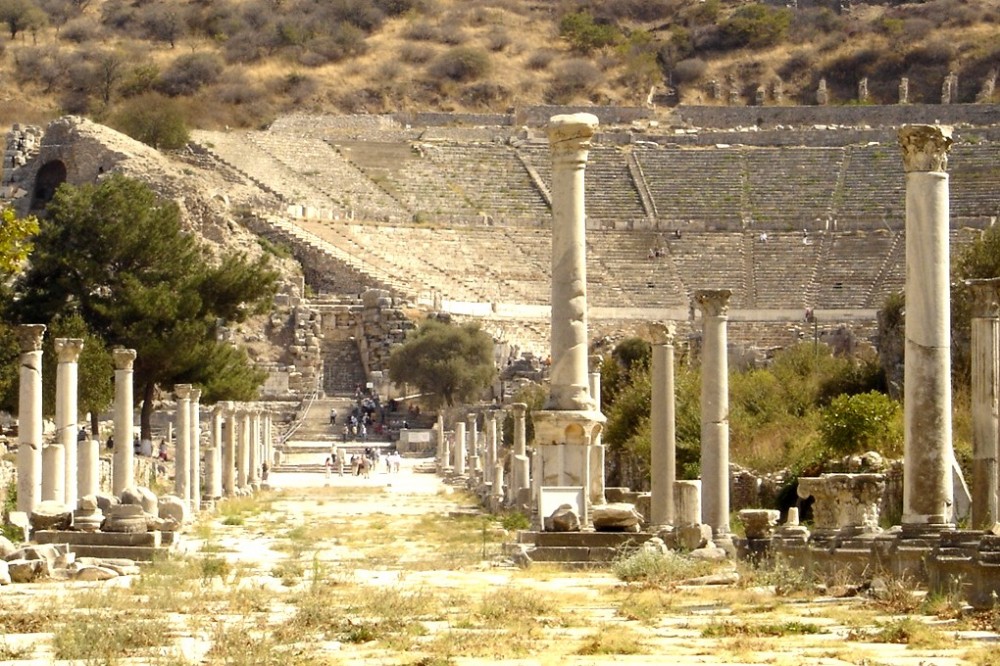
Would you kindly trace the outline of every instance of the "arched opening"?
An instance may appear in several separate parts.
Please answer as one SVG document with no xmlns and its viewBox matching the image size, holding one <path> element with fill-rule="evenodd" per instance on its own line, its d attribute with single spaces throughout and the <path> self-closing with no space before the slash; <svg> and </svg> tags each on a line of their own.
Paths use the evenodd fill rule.
<svg viewBox="0 0 1000 666">
<path fill-rule="evenodd" d="M 54 160 L 43 165 L 36 174 L 31 210 L 36 213 L 42 211 L 52 199 L 57 188 L 66 181 L 67 172 L 65 164 L 59 160 Z"/>
</svg>

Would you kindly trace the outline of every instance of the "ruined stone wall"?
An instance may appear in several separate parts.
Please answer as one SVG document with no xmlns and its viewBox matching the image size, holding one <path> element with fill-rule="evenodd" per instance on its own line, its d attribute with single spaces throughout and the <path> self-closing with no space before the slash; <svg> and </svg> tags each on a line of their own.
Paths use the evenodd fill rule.
<svg viewBox="0 0 1000 666">
<path fill-rule="evenodd" d="M 902 105 L 802 106 L 679 106 L 675 110 L 681 121 L 695 127 L 718 128 L 751 128 L 756 126 L 771 127 L 778 125 L 804 126 L 819 125 L 839 125 L 855 127 L 892 127 L 915 123 L 966 124 L 982 127 L 996 125 L 1000 106 L 993 104 L 957 104 L 947 105 L 910 104 Z"/>
<path fill-rule="evenodd" d="M 362 296 L 362 307 L 357 337 L 366 373 L 388 370 L 389 357 L 393 348 L 404 341 L 408 330 L 415 328 L 414 323 L 408 318 L 398 302 L 393 299 L 388 291 L 381 290 L 368 290 Z"/>
</svg>

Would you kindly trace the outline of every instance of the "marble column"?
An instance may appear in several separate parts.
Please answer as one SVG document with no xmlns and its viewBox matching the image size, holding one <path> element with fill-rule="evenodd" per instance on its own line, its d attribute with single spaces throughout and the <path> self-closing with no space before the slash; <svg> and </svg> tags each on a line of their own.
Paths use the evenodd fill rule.
<svg viewBox="0 0 1000 666">
<path fill-rule="evenodd" d="M 470 474 L 474 476 L 482 472 L 482 466 L 479 449 L 479 436 L 477 418 L 477 414 L 470 412 L 467 416 L 467 427 L 466 425 L 468 451 L 467 468 Z"/>
<path fill-rule="evenodd" d="M 727 289 L 713 290 L 696 290 L 694 296 L 696 303 L 702 312 L 703 336 L 701 394 L 701 444 L 702 522 L 711 526 L 716 544 L 725 548 L 731 541 L 729 515 L 730 511 L 729 492 L 729 415 L 727 337 L 728 303 L 732 292 Z"/>
<path fill-rule="evenodd" d="M 972 449 L 972 483 L 971 528 L 979 530 L 990 529 L 997 520 L 998 487 L 997 450 L 1000 411 L 998 403 L 998 386 L 1000 382 L 1000 362 L 998 355 L 1000 336 L 1000 277 L 965 281 L 972 292 L 971 347 L 971 383 Z"/>
<path fill-rule="evenodd" d="M 18 414 L 17 487 L 17 510 L 31 513 L 41 500 L 43 427 L 42 404 L 42 338 L 47 326 L 38 324 L 18 325 L 16 330 L 20 351 L 19 391 Z"/>
<path fill-rule="evenodd" d="M 118 497 L 126 488 L 135 487 L 134 472 L 134 409 L 133 386 L 133 364 L 136 357 L 136 351 L 132 349 L 117 348 L 112 351 L 115 368 L 114 440 L 114 453 L 112 483 L 112 493 Z"/>
<path fill-rule="evenodd" d="M 223 404 L 223 410 L 225 421 L 223 433 L 222 454 L 222 492 L 227 497 L 233 497 L 237 488 L 236 479 L 236 454 L 238 434 L 238 427 L 235 402 L 228 401 Z"/>
<path fill-rule="evenodd" d="M 63 448 L 65 473 L 64 488 L 64 502 L 72 509 L 77 509 L 79 496 L 78 488 L 78 359 L 83 347 L 83 339 L 73 338 L 58 338 L 53 341 L 58 360 L 56 382 L 56 407 L 55 422 L 59 440 Z"/>
<path fill-rule="evenodd" d="M 93 438 L 78 442 L 77 481 L 77 488 L 78 498 L 96 494 L 100 492 L 100 441 Z"/>
<path fill-rule="evenodd" d="M 222 434 L 224 411 L 222 404 L 216 403 L 211 410 L 209 445 L 205 453 L 206 483 L 207 487 L 204 494 L 207 499 L 214 500 L 222 496 L 222 480 L 221 453 L 223 441 Z"/>
<path fill-rule="evenodd" d="M 466 451 L 467 449 L 466 424 L 458 420 L 455 424 L 454 433 L 455 444 L 454 449 L 454 473 L 458 475 L 466 475 Z"/>
<path fill-rule="evenodd" d="M 43 448 L 42 461 L 41 500 L 56 502 L 60 504 L 66 504 L 65 489 L 65 453 L 62 444 L 54 443 Z"/>
<path fill-rule="evenodd" d="M 592 446 L 601 432 L 605 419 L 590 391 L 588 365 L 588 349 L 586 252 L 585 171 L 591 139 L 596 131 L 599 120 L 590 113 L 554 116 L 547 127 L 552 156 L 552 209 L 550 379 L 549 394 L 543 410 L 534 413 L 536 454 L 532 469 L 535 486 L 575 486 L 584 488 L 585 504 L 604 501 L 592 495 L 591 459 Z M 581 507 L 581 515 L 587 514 L 587 507 Z M 603 475 L 603 468 L 593 472 Z M 533 493 L 534 502 L 539 494 Z"/>
<path fill-rule="evenodd" d="M 515 502 L 522 490 L 530 487 L 530 460 L 526 448 L 526 419 L 527 405 L 523 403 L 513 403 L 511 406 L 513 414 L 513 446 L 511 490 L 511 497 Z"/>
<path fill-rule="evenodd" d="M 248 464 L 248 481 L 250 486 L 255 490 L 259 490 L 260 480 L 260 470 L 261 422 L 261 408 L 255 404 L 249 412 L 248 416 L 250 427 L 250 439 L 248 453 L 249 457 Z"/>
<path fill-rule="evenodd" d="M 592 438 L 589 464 L 591 472 L 590 477 L 591 481 L 590 494 L 591 501 L 596 504 L 605 504 L 605 448 L 603 444 L 603 429 L 596 429 Z M 602 391 L 601 374 L 604 358 L 600 355 L 591 355 L 590 360 L 589 386 L 592 397 L 599 410 L 602 401 L 601 393 Z"/>
<path fill-rule="evenodd" d="M 262 427 L 263 446 L 262 449 L 262 464 L 266 463 L 269 470 L 273 467 L 273 430 L 272 413 L 269 409 L 265 409 L 262 416 L 263 420 Z"/>
<path fill-rule="evenodd" d="M 202 391 L 198 388 L 192 388 L 190 395 L 190 425 L 191 431 L 189 449 L 189 475 L 191 507 L 192 511 L 199 511 L 201 507 L 201 470 L 202 456 L 200 440 L 200 399 Z"/>
<path fill-rule="evenodd" d="M 491 483 L 494 481 L 495 469 L 497 459 L 498 447 L 498 426 L 495 412 L 491 412 L 486 415 L 486 442 L 485 451 L 484 480 Z"/>
<path fill-rule="evenodd" d="M 248 490 L 249 486 L 250 448 L 251 438 L 250 411 L 246 404 L 240 404 L 237 410 L 238 432 L 237 461 L 237 488 L 242 491 Z"/>
<path fill-rule="evenodd" d="M 443 414 L 439 413 L 436 420 L 437 454 L 437 460 L 439 469 L 443 469 L 450 466 L 450 462 L 446 453 L 444 422 Z"/>
<path fill-rule="evenodd" d="M 176 400 L 175 419 L 175 434 L 176 438 L 175 457 L 175 494 L 190 506 L 190 455 L 191 419 L 190 396 L 192 389 L 191 384 L 176 384 L 174 390 Z"/>
<path fill-rule="evenodd" d="M 671 324 L 656 324 L 652 328 L 653 337 L 651 375 L 652 382 L 651 399 L 651 524 L 655 529 L 674 525 L 674 484 L 676 480 L 676 450 L 674 372 L 674 346 L 675 325 Z"/>
<path fill-rule="evenodd" d="M 899 129 L 906 183 L 906 301 L 904 387 L 904 490 L 902 523 L 905 532 L 936 531 L 954 525 L 953 517 L 950 322 L 949 181 L 946 156 L 952 144 L 950 128 L 926 125 L 907 125 Z"/>
</svg>

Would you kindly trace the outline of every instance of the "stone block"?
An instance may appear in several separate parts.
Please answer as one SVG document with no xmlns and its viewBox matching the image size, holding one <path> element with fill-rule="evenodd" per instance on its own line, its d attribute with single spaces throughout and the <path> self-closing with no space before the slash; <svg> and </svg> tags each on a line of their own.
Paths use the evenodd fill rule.
<svg viewBox="0 0 1000 666">
<path fill-rule="evenodd" d="M 633 531 L 642 524 L 642 517 L 633 504 L 621 502 L 594 506 L 591 513 L 594 528 L 599 531 Z"/>
<path fill-rule="evenodd" d="M 674 533 L 676 536 L 676 544 L 679 549 L 692 551 L 705 546 L 712 541 L 712 531 L 711 526 L 703 524 L 691 525 L 677 528 Z"/>
<path fill-rule="evenodd" d="M 73 520 L 72 512 L 64 503 L 53 501 L 43 501 L 31 512 L 30 521 L 31 527 L 33 531 L 54 529 L 59 530 L 68 530 L 72 526 Z"/>
</svg>

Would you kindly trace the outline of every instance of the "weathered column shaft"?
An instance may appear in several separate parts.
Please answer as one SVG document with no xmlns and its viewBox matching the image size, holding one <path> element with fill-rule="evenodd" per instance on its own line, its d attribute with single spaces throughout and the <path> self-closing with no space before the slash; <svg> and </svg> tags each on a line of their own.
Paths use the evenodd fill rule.
<svg viewBox="0 0 1000 666">
<path fill-rule="evenodd" d="M 233 496 L 237 487 L 236 482 L 236 453 L 238 433 L 238 427 L 235 404 L 231 401 L 224 404 L 225 422 L 223 436 L 222 461 L 222 490 L 225 496 L 229 497 Z"/>
<path fill-rule="evenodd" d="M 206 452 L 205 458 L 206 464 L 206 477 L 207 485 L 205 496 L 210 499 L 216 499 L 222 496 L 222 481 L 221 454 L 223 443 L 222 435 L 223 411 L 222 405 L 217 404 L 212 408 L 211 418 L 209 447 Z"/>
<path fill-rule="evenodd" d="M 56 385 L 56 407 L 55 422 L 59 441 L 63 448 L 65 473 L 64 490 L 64 501 L 72 510 L 77 508 L 79 496 L 77 479 L 78 475 L 78 359 L 83 347 L 83 339 L 58 338 L 53 342 L 58 358 Z"/>
<path fill-rule="evenodd" d="M 657 327 L 652 349 L 651 436 L 651 524 L 657 527 L 674 525 L 674 483 L 676 479 L 676 457 L 674 371 L 673 325 Z"/>
<path fill-rule="evenodd" d="M 201 470 L 200 419 L 200 405 L 201 389 L 193 388 L 190 394 L 190 422 L 191 434 L 190 438 L 189 473 L 191 511 L 199 511 L 201 507 Z"/>
<path fill-rule="evenodd" d="M 906 175 L 906 302 L 904 382 L 904 489 L 903 524 L 943 526 L 953 523 L 950 321 L 949 182 L 947 171 L 947 152 L 951 144 L 950 128 L 917 125 L 900 128 L 899 135 Z"/>
<path fill-rule="evenodd" d="M 981 530 L 990 529 L 998 519 L 998 472 L 997 465 L 1000 406 L 998 402 L 998 387 L 1000 383 L 1000 360 L 997 355 L 1000 342 L 1000 279 L 991 279 L 966 281 L 973 293 L 971 332 L 971 403 L 973 438 L 971 528 Z"/>
<path fill-rule="evenodd" d="M 605 465 L 605 448 L 603 444 L 603 429 L 597 429 L 592 438 L 590 449 L 590 501 L 595 504 L 606 504 L 606 498 L 605 477 L 604 473 Z M 602 398 L 601 370 L 603 363 L 603 357 L 599 355 L 590 356 L 591 366 L 589 375 L 590 393 L 596 407 L 600 409 Z"/>
<path fill-rule="evenodd" d="M 191 420 L 190 395 L 193 387 L 189 384 L 177 384 L 175 388 L 176 405 L 175 416 L 175 434 L 176 438 L 175 457 L 175 494 L 190 505 L 190 465 L 189 458 L 190 454 Z"/>
<path fill-rule="evenodd" d="M 588 377 L 588 346 L 586 250 L 585 239 L 585 170 L 591 139 L 598 125 L 598 119 L 590 114 L 557 115 L 549 121 L 548 135 L 552 153 L 552 243 L 551 264 L 552 286 L 551 311 L 551 354 L 550 391 L 545 410 L 591 411 L 598 409 L 589 392 Z"/>
<path fill-rule="evenodd" d="M 42 339 L 46 326 L 37 324 L 19 325 L 16 330 L 21 351 L 20 358 L 18 418 L 18 445 L 17 458 L 18 482 L 17 510 L 31 513 L 41 500 L 41 488 L 43 464 L 42 453 L 43 418 L 42 413 Z"/>
<path fill-rule="evenodd" d="M 458 475 L 464 475 L 466 472 L 466 452 L 467 448 L 466 423 L 459 421 L 455 423 L 454 434 L 455 439 L 454 454 L 454 472 Z"/>
<path fill-rule="evenodd" d="M 239 432 L 237 454 L 237 486 L 241 489 L 245 489 L 249 483 L 250 452 L 251 436 L 251 419 L 249 411 L 244 405 L 237 410 L 237 418 L 239 425 Z"/>
<path fill-rule="evenodd" d="M 467 437 L 467 463 L 468 471 L 473 475 L 482 471 L 478 445 L 478 431 L 477 416 L 474 412 L 467 415 L 467 425 L 466 429 Z"/>
<path fill-rule="evenodd" d="M 249 457 L 248 464 L 248 480 L 251 486 L 258 486 L 260 482 L 260 453 L 261 429 L 260 408 L 255 406 L 250 412 L 248 416 L 250 425 L 250 437 L 248 453 Z"/>
<path fill-rule="evenodd" d="M 439 413 L 436 420 L 436 431 L 437 459 L 439 467 L 443 468 L 449 466 L 449 462 L 445 452 L 445 440 L 444 419 L 443 415 Z"/>
<path fill-rule="evenodd" d="M 100 490 L 100 442 L 96 439 L 91 438 L 78 443 L 78 458 L 77 491 L 79 497 L 97 494 Z"/>
<path fill-rule="evenodd" d="M 729 535 L 729 465 L 727 324 L 730 289 L 716 290 L 700 290 L 695 292 L 695 299 L 703 314 L 702 380 L 701 387 L 701 441 L 702 521 L 712 527 L 715 539 Z"/>
<path fill-rule="evenodd" d="M 526 448 L 526 413 L 527 405 L 523 403 L 514 403 L 512 407 L 513 415 L 513 454 L 511 466 L 512 478 L 510 483 L 511 489 L 510 494 L 512 499 L 516 500 L 521 490 L 530 487 L 530 460 Z"/>
<path fill-rule="evenodd" d="M 494 412 L 487 415 L 486 422 L 487 429 L 486 436 L 486 443 L 484 473 L 485 480 L 492 483 L 494 479 L 498 448 L 498 430 L 496 416 Z"/>
<path fill-rule="evenodd" d="M 134 475 L 134 449 L 133 444 L 134 430 L 133 364 L 136 357 L 136 350 L 118 348 L 113 350 L 115 371 L 114 440 L 114 454 L 112 482 L 112 494 L 119 495 L 127 488 L 135 486 Z"/>
<path fill-rule="evenodd" d="M 57 442 L 44 447 L 42 456 L 43 468 L 41 492 L 41 501 L 53 501 L 62 504 L 66 504 L 65 489 L 65 454 L 63 446 Z"/>
</svg>

